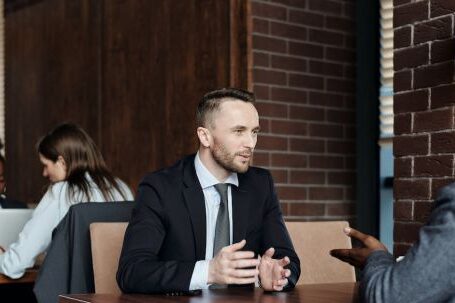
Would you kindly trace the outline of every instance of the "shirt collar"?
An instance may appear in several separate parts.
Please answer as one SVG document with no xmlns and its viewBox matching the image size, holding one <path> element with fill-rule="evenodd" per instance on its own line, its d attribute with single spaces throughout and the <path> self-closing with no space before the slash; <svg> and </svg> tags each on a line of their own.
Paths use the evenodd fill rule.
<svg viewBox="0 0 455 303">
<path fill-rule="evenodd" d="M 202 189 L 205 189 L 221 182 L 204 166 L 204 165 L 200 159 L 199 154 L 198 152 L 195 157 L 194 163 L 197 176 L 201 185 Z M 234 185 L 238 187 L 238 178 L 237 173 L 232 172 L 228 177 L 224 182 L 224 183 L 228 183 Z"/>
</svg>

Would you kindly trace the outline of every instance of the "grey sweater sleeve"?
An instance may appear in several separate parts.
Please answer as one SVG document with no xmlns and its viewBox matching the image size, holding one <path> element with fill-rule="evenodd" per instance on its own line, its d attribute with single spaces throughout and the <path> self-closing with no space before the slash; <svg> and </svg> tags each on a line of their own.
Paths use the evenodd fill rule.
<svg viewBox="0 0 455 303">
<path fill-rule="evenodd" d="M 443 189 L 438 199 L 434 202 L 436 206 L 431 215 L 428 224 L 421 228 L 418 240 L 408 252 L 401 262 L 395 262 L 393 256 L 387 252 L 377 250 L 368 257 L 361 282 L 361 296 L 365 302 L 385 302 L 389 303 L 400 302 L 455 302 L 455 186 L 450 186 Z"/>
</svg>

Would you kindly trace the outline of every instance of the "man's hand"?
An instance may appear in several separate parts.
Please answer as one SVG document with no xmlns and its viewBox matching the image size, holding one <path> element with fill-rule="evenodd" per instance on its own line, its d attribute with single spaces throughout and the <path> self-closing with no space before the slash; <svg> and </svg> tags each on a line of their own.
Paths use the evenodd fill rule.
<svg viewBox="0 0 455 303">
<path fill-rule="evenodd" d="M 4 253 L 5 251 L 5 250 L 1 245 L 0 247 L 0 254 Z"/>
<path fill-rule="evenodd" d="M 330 251 L 331 256 L 335 257 L 356 267 L 363 268 L 365 265 L 367 257 L 374 251 L 379 250 L 387 251 L 387 248 L 378 240 L 372 236 L 362 233 L 352 228 L 348 227 L 344 229 L 345 234 L 353 238 L 358 240 L 365 246 L 361 248 L 343 249 L 334 249 Z"/>
<path fill-rule="evenodd" d="M 264 254 L 260 260 L 259 269 L 259 275 L 262 288 L 267 291 L 281 291 L 288 282 L 288 278 L 291 273 L 289 269 L 283 268 L 290 263 L 289 257 L 285 257 L 281 259 L 274 259 L 272 258 L 275 252 L 274 248 L 269 248 Z"/>
<path fill-rule="evenodd" d="M 250 251 L 239 251 L 246 245 L 246 239 L 239 242 L 223 248 L 219 251 L 215 257 L 209 262 L 208 284 L 248 284 L 253 283 L 257 280 L 258 272 L 257 266 L 259 265 L 259 260 L 254 258 L 254 252 Z"/>
</svg>

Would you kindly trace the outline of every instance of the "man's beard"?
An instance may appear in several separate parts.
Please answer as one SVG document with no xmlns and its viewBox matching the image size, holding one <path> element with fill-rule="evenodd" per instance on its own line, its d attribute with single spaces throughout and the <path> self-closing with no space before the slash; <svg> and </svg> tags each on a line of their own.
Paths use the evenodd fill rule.
<svg viewBox="0 0 455 303">
<path fill-rule="evenodd" d="M 236 156 L 245 155 L 249 155 L 251 158 L 252 152 L 250 149 L 244 152 L 238 152 L 231 155 L 222 144 L 219 144 L 215 139 L 213 148 L 211 151 L 212 156 L 216 163 L 222 167 L 226 170 L 230 172 L 240 173 L 244 173 L 248 170 L 249 166 L 249 162 L 244 166 L 237 165 L 234 160 Z"/>
</svg>

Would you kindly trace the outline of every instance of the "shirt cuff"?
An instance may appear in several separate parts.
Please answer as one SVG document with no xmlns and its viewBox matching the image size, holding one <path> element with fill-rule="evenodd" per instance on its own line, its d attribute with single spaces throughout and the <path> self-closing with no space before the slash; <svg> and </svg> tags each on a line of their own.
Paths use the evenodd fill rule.
<svg viewBox="0 0 455 303">
<path fill-rule="evenodd" d="M 190 284 L 189 290 L 206 289 L 208 289 L 209 285 L 208 283 L 207 285 L 209 264 L 210 260 L 202 260 L 196 262 L 191 279 Z"/>
</svg>

